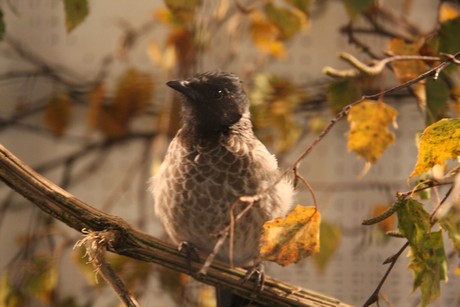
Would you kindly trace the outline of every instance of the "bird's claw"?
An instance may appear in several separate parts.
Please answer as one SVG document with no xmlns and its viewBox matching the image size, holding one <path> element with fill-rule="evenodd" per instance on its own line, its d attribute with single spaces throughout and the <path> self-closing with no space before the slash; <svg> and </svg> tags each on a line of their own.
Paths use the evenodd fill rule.
<svg viewBox="0 0 460 307">
<path fill-rule="evenodd" d="M 186 257 L 190 275 L 192 275 L 192 261 L 194 261 L 199 262 L 200 260 L 197 247 L 191 243 L 187 241 L 183 241 L 179 243 L 178 247 L 178 251 L 181 253 L 185 254 L 185 258 Z"/>
<path fill-rule="evenodd" d="M 261 292 L 263 289 L 265 281 L 264 268 L 264 267 L 263 263 L 257 263 L 253 265 L 253 266 L 249 268 L 242 281 L 242 285 L 252 279 L 255 281 L 254 290 L 256 292 Z"/>
</svg>

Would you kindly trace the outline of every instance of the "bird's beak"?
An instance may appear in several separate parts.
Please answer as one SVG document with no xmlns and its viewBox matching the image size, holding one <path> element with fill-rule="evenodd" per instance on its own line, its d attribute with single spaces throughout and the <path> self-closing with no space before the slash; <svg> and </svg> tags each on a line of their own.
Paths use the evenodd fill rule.
<svg viewBox="0 0 460 307">
<path fill-rule="evenodd" d="M 188 81 L 173 80 L 166 83 L 166 85 L 179 92 L 184 95 L 188 97 L 193 98 L 194 90 L 189 86 L 190 82 Z"/>
</svg>

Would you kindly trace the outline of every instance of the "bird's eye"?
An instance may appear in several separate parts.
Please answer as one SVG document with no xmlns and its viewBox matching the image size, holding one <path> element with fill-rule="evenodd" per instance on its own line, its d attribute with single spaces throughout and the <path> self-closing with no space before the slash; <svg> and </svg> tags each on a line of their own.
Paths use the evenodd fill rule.
<svg viewBox="0 0 460 307">
<path fill-rule="evenodd" d="M 221 98 L 224 96 L 224 91 L 222 90 L 217 90 L 215 93 L 216 98 L 220 99 Z"/>
</svg>

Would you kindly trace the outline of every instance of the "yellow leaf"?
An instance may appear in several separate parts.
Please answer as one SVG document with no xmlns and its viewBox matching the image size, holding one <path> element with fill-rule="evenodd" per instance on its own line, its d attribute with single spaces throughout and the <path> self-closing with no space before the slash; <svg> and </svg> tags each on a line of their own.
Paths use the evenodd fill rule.
<svg viewBox="0 0 460 307">
<path fill-rule="evenodd" d="M 393 61 L 391 65 L 392 65 L 396 77 L 400 83 L 404 83 L 415 78 L 426 71 L 428 69 L 426 64 L 421 60 L 406 60 L 402 61 Z M 422 41 L 414 43 L 407 43 L 400 39 L 394 39 L 388 44 L 388 49 L 391 54 L 398 55 L 420 55 L 420 49 L 422 46 Z"/>
<path fill-rule="evenodd" d="M 348 120 L 350 123 L 350 131 L 348 137 L 348 150 L 354 152 L 365 159 L 368 163 L 375 163 L 383 153 L 387 146 L 393 143 L 395 138 L 394 134 L 388 130 L 387 125 L 395 122 L 397 111 L 384 103 L 370 100 L 366 100 L 357 105 L 353 106 L 348 116 Z"/>
<path fill-rule="evenodd" d="M 148 54 L 153 63 L 159 66 L 166 71 L 169 71 L 176 66 L 176 52 L 174 46 L 167 46 L 163 51 L 156 42 L 153 41 L 149 43 L 148 50 Z"/>
<path fill-rule="evenodd" d="M 251 38 L 257 48 L 275 57 L 280 58 L 285 57 L 286 53 L 285 47 L 283 43 L 279 38 L 281 34 L 279 29 L 271 22 L 266 19 L 260 12 L 254 11 L 250 16 L 251 21 L 250 30 Z"/>
<path fill-rule="evenodd" d="M 311 206 L 309 207 L 298 205 L 284 218 L 279 218 L 266 222 L 263 227 L 263 231 L 261 239 L 260 254 L 259 256 L 262 261 L 272 261 L 284 266 L 292 263 L 296 263 L 306 257 L 319 251 L 319 237 L 320 215 L 316 208 Z"/>
<path fill-rule="evenodd" d="M 448 158 L 455 159 L 460 155 L 460 118 L 454 119 L 443 119 L 427 127 L 422 134 L 420 138 L 419 147 L 418 159 L 414 169 L 410 177 L 424 173 L 437 164 L 443 164 Z"/>
<path fill-rule="evenodd" d="M 440 6 L 438 17 L 440 23 L 444 23 L 445 22 L 456 18 L 460 16 L 460 12 L 459 7 L 452 3 L 446 2 L 442 2 Z"/>
<path fill-rule="evenodd" d="M 45 112 L 45 116 L 44 120 L 47 127 L 56 137 L 61 137 L 65 131 L 68 126 L 72 116 L 72 103 L 70 99 L 67 95 L 61 94 L 52 97 L 47 106 Z"/>
<path fill-rule="evenodd" d="M 290 8 L 278 7 L 270 2 L 265 5 L 265 13 L 269 21 L 273 23 L 277 27 L 280 32 L 280 39 L 284 41 L 292 37 L 300 31 L 306 22 L 304 14 L 299 14 L 295 8 Z"/>
<path fill-rule="evenodd" d="M 153 18 L 158 21 L 164 24 L 169 25 L 170 25 L 174 23 L 174 17 L 171 11 L 166 8 L 159 8 L 153 11 Z"/>
</svg>

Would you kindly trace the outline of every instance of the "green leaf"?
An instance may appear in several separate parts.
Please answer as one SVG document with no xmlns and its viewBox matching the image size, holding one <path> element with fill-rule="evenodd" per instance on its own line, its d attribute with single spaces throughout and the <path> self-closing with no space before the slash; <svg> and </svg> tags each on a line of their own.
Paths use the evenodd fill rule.
<svg viewBox="0 0 460 307">
<path fill-rule="evenodd" d="M 427 126 L 445 117 L 448 110 L 449 87 L 441 74 L 440 77 L 435 80 L 429 77 L 426 81 L 425 92 L 426 90 L 426 124 Z"/>
<path fill-rule="evenodd" d="M 440 284 L 441 280 L 447 280 L 447 264 L 443 241 L 442 233 L 441 231 L 437 231 L 423 235 L 423 240 L 416 246 L 411 245 L 411 249 L 409 253 L 409 258 L 411 262 L 408 267 L 414 272 L 414 290 L 420 286 L 421 292 L 421 306 L 426 306 L 440 296 Z"/>
<path fill-rule="evenodd" d="M 440 280 L 447 280 L 447 264 L 442 235 L 441 231 L 431 232 L 431 226 L 429 214 L 425 210 L 420 202 L 410 198 L 405 200 L 397 212 L 398 218 L 398 227 L 400 231 L 408 240 L 411 248 L 408 256 L 410 260 L 409 268 L 414 272 L 414 290 L 420 286 L 422 296 L 421 305 L 425 306 L 430 303 L 440 295 Z"/>
<path fill-rule="evenodd" d="M 0 7 L 0 41 L 3 40 L 4 34 L 5 34 L 6 26 L 4 21 L 4 17 L 3 12 Z"/>
<path fill-rule="evenodd" d="M 407 238 L 411 246 L 418 246 L 423 239 L 425 235 L 430 232 L 431 226 L 429 215 L 430 214 L 424 210 L 423 204 L 414 199 L 410 198 L 403 201 L 403 203 L 397 212 L 398 220 L 398 228 L 403 236 Z"/>
<path fill-rule="evenodd" d="M 337 113 L 341 111 L 343 107 L 361 98 L 362 94 L 360 86 L 357 80 L 353 78 L 345 78 L 332 82 L 328 87 L 327 92 L 329 105 L 334 113 Z"/>
<path fill-rule="evenodd" d="M 371 7 L 374 2 L 374 0 L 343 0 L 344 3 L 346 8 L 347 12 L 351 18 L 353 18 L 362 13 L 366 11 Z"/>
<path fill-rule="evenodd" d="M 458 255 L 460 256 L 460 210 L 453 206 L 445 216 L 440 219 L 440 225 L 447 233 L 452 242 L 455 249 Z"/>
<path fill-rule="evenodd" d="M 280 31 L 280 40 L 286 40 L 290 38 L 296 34 L 300 30 L 302 26 L 302 22 L 299 16 L 289 9 L 276 7 L 272 3 L 268 3 L 265 7 L 265 13 L 269 21 L 273 23 Z"/>
<path fill-rule="evenodd" d="M 453 54 L 460 51 L 460 17 L 458 17 L 447 21 L 441 24 L 438 39 L 438 52 L 441 52 Z"/>
<path fill-rule="evenodd" d="M 320 249 L 319 253 L 313 255 L 314 262 L 318 268 L 320 272 L 324 272 L 327 266 L 330 262 L 340 246 L 342 236 L 341 229 L 338 225 L 332 224 L 327 221 L 322 221 L 320 225 Z"/>
<path fill-rule="evenodd" d="M 88 16 L 89 10 L 88 0 L 64 0 L 64 4 L 66 19 L 66 24 L 67 32 L 71 32 L 74 29 Z"/>
</svg>

